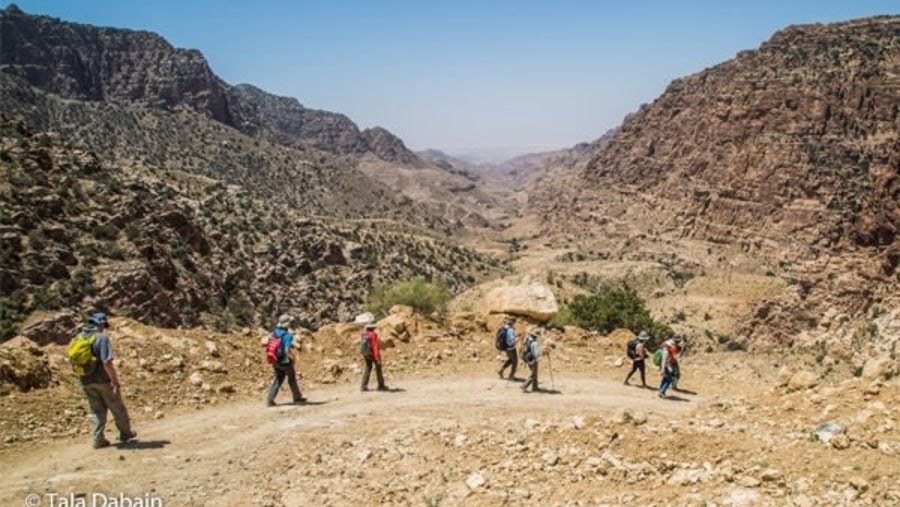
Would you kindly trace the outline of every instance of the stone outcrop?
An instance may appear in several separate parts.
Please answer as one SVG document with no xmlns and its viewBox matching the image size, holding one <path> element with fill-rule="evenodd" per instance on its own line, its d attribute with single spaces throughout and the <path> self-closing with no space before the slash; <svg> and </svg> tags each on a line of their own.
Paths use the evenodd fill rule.
<svg viewBox="0 0 900 507">
<path fill-rule="evenodd" d="M 529 284 L 497 287 L 489 291 L 484 298 L 485 308 L 488 313 L 499 313 L 527 317 L 539 322 L 545 322 L 551 319 L 559 310 L 558 304 L 554 295 L 545 285 L 536 282 Z"/>
</svg>

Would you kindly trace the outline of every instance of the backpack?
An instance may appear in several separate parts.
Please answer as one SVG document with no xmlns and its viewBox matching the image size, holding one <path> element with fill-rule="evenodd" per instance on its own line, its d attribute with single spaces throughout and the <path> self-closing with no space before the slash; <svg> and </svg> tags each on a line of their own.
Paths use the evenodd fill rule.
<svg viewBox="0 0 900 507">
<path fill-rule="evenodd" d="M 268 340 L 266 348 L 266 358 L 268 363 L 274 365 L 281 362 L 284 356 L 284 346 L 283 337 L 273 333 Z"/>
<path fill-rule="evenodd" d="M 658 348 L 660 349 L 657 349 L 653 356 L 653 362 L 655 366 L 660 367 L 662 362 L 663 351 L 662 348 Z"/>
<path fill-rule="evenodd" d="M 627 355 L 630 359 L 634 360 L 638 359 L 636 350 L 639 340 L 635 338 L 627 343 L 626 350 Z"/>
<path fill-rule="evenodd" d="M 71 342 L 66 350 L 66 357 L 72 366 L 75 373 L 79 377 L 84 377 L 92 373 L 96 367 L 97 359 L 93 351 L 93 345 L 96 340 L 96 333 L 87 334 L 79 333 Z"/>
<path fill-rule="evenodd" d="M 504 326 L 497 330 L 495 337 L 495 346 L 498 351 L 503 351 L 507 350 L 506 335 L 505 331 L 506 327 Z"/>
<path fill-rule="evenodd" d="M 526 363 L 530 363 L 534 361 L 534 357 L 531 346 L 532 341 L 526 341 L 522 351 L 520 355 L 520 359 Z"/>
<path fill-rule="evenodd" d="M 360 352 L 363 356 L 368 357 L 371 355 L 370 345 L 367 332 L 363 332 L 360 337 L 359 348 Z"/>
</svg>

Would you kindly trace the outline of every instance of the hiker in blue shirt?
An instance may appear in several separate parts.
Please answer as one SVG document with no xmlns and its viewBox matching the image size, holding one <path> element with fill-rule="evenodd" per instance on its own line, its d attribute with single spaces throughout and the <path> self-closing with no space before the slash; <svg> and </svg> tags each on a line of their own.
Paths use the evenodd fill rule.
<svg viewBox="0 0 900 507">
<path fill-rule="evenodd" d="M 506 368 L 511 366 L 511 370 L 508 379 L 511 380 L 517 380 L 515 376 L 518 364 L 518 359 L 516 347 L 517 338 L 514 326 L 516 321 L 515 317 L 509 317 L 503 328 L 505 334 L 507 359 L 501 368 L 498 372 L 499 377 L 503 379 Z"/>
<path fill-rule="evenodd" d="M 67 350 L 67 356 L 75 369 L 89 404 L 91 419 L 93 423 L 93 448 L 98 449 L 110 446 L 110 442 L 104 436 L 108 413 L 112 413 L 115 424 L 119 432 L 119 441 L 124 443 L 136 438 L 137 434 L 132 430 L 129 415 L 121 395 L 119 380 L 113 361 L 113 355 L 108 336 L 104 331 L 108 328 L 107 315 L 101 311 L 90 315 L 88 322 L 70 344 Z M 77 348 L 82 348 L 83 352 L 79 357 Z"/>
<path fill-rule="evenodd" d="M 294 318 L 286 313 L 279 317 L 277 325 L 272 334 L 271 340 L 281 339 L 280 348 L 277 360 L 272 364 L 274 377 L 267 396 L 267 406 L 275 406 L 275 399 L 286 377 L 287 378 L 295 404 L 302 403 L 308 400 L 302 396 L 297 380 L 294 364 L 294 355 L 293 351 L 294 337 L 288 329 Z"/>
</svg>

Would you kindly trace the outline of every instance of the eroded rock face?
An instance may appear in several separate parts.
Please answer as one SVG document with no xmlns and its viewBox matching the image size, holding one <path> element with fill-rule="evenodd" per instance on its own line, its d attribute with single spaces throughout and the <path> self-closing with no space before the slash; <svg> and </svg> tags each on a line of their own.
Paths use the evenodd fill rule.
<svg viewBox="0 0 900 507">
<path fill-rule="evenodd" d="M 198 112 L 247 134 L 290 146 L 309 147 L 344 155 L 356 155 L 369 152 L 390 162 L 409 162 L 420 160 L 400 140 L 382 128 L 361 132 L 354 122 L 342 114 L 306 108 L 293 98 L 275 96 L 250 85 L 230 86 L 215 74 L 199 50 L 175 48 L 159 35 L 149 32 L 107 28 L 64 22 L 56 18 L 30 15 L 11 5 L 0 12 L 0 57 L 3 72 L 18 76 L 37 88 L 71 99 L 104 102 L 134 103 L 170 110 L 185 108 Z"/>
<path fill-rule="evenodd" d="M 900 209 L 897 191 L 900 167 L 900 116 L 895 105 L 900 101 L 900 16 L 886 16 L 829 25 L 792 26 L 779 32 L 757 50 L 740 52 L 734 59 L 672 82 L 659 98 L 632 114 L 566 185 L 567 200 L 534 200 L 549 233 L 562 228 L 581 236 L 587 231 L 601 237 L 629 219 L 629 213 L 638 204 L 650 210 L 646 221 L 660 236 L 673 241 L 701 241 L 713 245 L 728 245 L 765 265 L 773 266 L 794 285 L 784 296 L 763 302 L 740 334 L 752 344 L 783 346 L 803 342 L 843 340 L 858 317 L 871 318 L 871 308 L 883 312 L 897 307 Z M 703 261 L 723 269 L 735 269 L 730 255 Z M 820 318 L 831 310 L 849 317 L 825 325 Z"/>
</svg>

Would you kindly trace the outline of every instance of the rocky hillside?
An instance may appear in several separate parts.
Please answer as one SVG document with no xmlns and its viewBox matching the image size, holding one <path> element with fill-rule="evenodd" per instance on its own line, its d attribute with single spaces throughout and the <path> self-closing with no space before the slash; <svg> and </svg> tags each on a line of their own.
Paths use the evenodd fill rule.
<svg viewBox="0 0 900 507">
<path fill-rule="evenodd" d="M 175 48 L 155 33 L 101 27 L 65 22 L 55 18 L 29 15 L 13 4 L 0 12 L 0 71 L 17 76 L 39 89 L 67 98 L 79 100 L 138 104 L 171 111 L 185 109 L 200 113 L 251 136 L 294 147 L 312 147 L 338 154 L 358 154 L 370 152 L 394 162 L 404 162 L 417 158 L 394 136 L 382 128 L 377 134 L 361 132 L 345 115 L 303 107 L 296 99 L 275 96 L 249 85 L 230 86 L 213 73 L 200 51 Z"/>
<path fill-rule="evenodd" d="M 863 349 L 860 343 L 885 342 L 885 335 L 875 320 L 895 308 L 900 246 L 896 236 L 900 226 L 900 108 L 900 17 L 881 17 L 828 25 L 792 26 L 776 34 L 757 50 L 740 52 L 734 59 L 672 83 L 662 96 L 628 116 L 609 142 L 565 184 L 571 199 L 536 202 L 547 231 L 562 229 L 580 238 L 614 236 L 618 226 L 643 213 L 643 229 L 632 229 L 626 240 L 661 245 L 676 242 L 709 245 L 705 254 L 672 246 L 667 253 L 710 268 L 735 269 L 738 256 L 753 257 L 758 268 L 787 279 L 794 289 L 785 297 L 762 304 L 743 330 L 744 339 L 761 344 L 821 344 L 846 351 Z M 723 244 L 733 249 L 724 254 Z"/>
<path fill-rule="evenodd" d="M 423 275 L 459 290 L 502 267 L 498 262 L 449 243 L 402 221 L 380 219 L 315 217 L 303 212 L 315 206 L 295 208 L 290 202 L 266 197 L 265 192 L 217 178 L 171 168 L 157 173 L 138 163 L 128 166 L 110 165 L 91 151 L 70 147 L 56 136 L 31 130 L 25 121 L 3 119 L 0 131 L 0 154 L 5 172 L 0 191 L 0 294 L 0 332 L 4 339 L 13 335 L 20 322 L 37 311 L 78 310 L 97 307 L 154 324 L 168 326 L 210 324 L 220 328 L 264 322 L 280 311 L 292 310 L 310 326 L 346 319 L 359 312 L 366 294 L 374 284 Z M 75 323 L 65 311 L 34 334 L 25 332 L 41 342 L 63 339 Z M 285 184 L 302 176 L 285 176 Z"/>
</svg>

